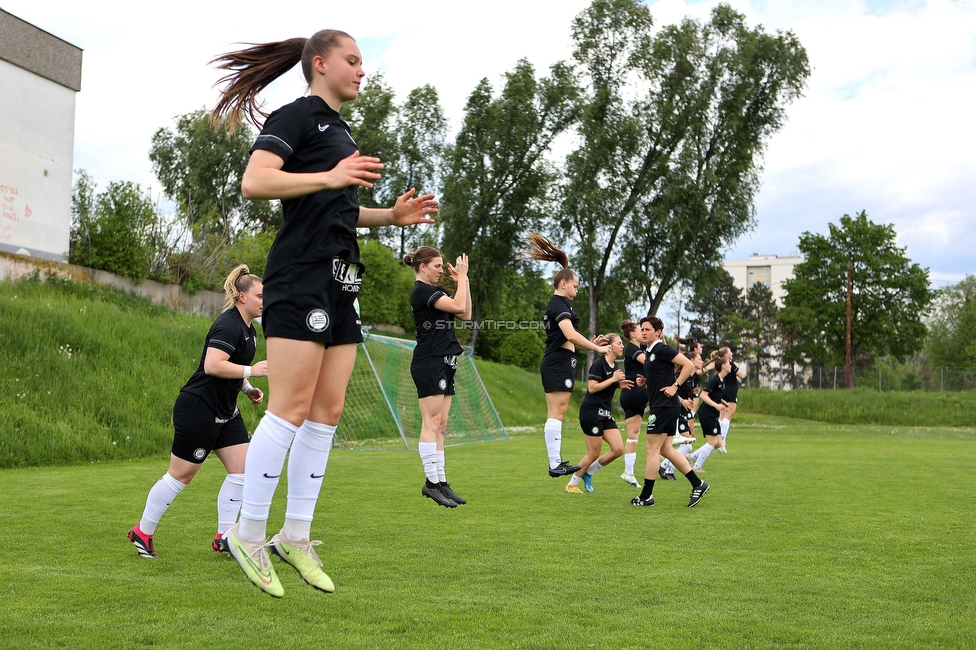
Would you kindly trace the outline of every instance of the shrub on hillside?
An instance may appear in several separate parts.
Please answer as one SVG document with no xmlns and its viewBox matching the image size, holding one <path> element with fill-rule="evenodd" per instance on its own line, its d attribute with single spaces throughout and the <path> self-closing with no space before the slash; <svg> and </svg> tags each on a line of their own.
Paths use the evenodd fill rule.
<svg viewBox="0 0 976 650">
<path fill-rule="evenodd" d="M 499 359 L 504 364 L 517 366 L 529 370 L 533 370 L 538 368 L 544 352 L 544 343 L 536 331 L 528 330 L 520 330 L 504 334 L 499 350 Z"/>
</svg>

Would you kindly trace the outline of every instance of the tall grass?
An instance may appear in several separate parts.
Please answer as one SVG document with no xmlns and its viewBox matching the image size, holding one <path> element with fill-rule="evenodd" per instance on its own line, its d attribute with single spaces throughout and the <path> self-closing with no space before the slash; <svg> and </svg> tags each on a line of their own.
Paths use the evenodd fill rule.
<svg viewBox="0 0 976 650">
<path fill-rule="evenodd" d="M 871 389 L 860 388 L 848 390 L 808 390 L 776 391 L 761 389 L 748 389 L 739 391 L 739 412 L 775 415 L 841 424 L 859 424 L 921 426 L 950 426 L 967 427 L 976 426 L 976 392 L 935 393 L 918 391 L 886 392 L 880 393 Z"/>
</svg>

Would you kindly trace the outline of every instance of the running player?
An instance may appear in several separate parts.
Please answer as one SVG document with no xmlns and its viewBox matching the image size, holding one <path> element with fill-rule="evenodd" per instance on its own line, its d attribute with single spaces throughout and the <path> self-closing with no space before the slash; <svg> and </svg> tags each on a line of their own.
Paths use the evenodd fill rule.
<svg viewBox="0 0 976 650">
<path fill-rule="evenodd" d="M 724 416 L 720 421 L 721 431 L 721 445 L 718 450 L 721 453 L 727 453 L 727 438 L 730 426 L 731 420 L 737 409 L 737 397 L 739 386 L 739 379 L 745 378 L 746 372 L 734 363 L 732 352 L 728 346 L 719 349 L 719 353 L 729 365 L 729 371 L 725 381 L 724 399 L 727 406 Z"/>
<path fill-rule="evenodd" d="M 579 284 L 578 276 L 568 268 L 568 256 L 545 237 L 534 233 L 529 233 L 530 248 L 524 253 L 528 259 L 559 263 L 563 268 L 553 277 L 554 294 L 547 308 L 544 318 L 544 325 L 547 336 L 545 351 L 541 367 L 542 382 L 546 395 L 548 418 L 545 424 L 544 433 L 549 460 L 549 476 L 556 477 L 571 474 L 578 471 L 581 467 L 567 464 L 561 458 L 561 436 L 562 424 L 573 390 L 577 361 L 575 355 L 577 347 L 596 351 L 599 355 L 605 355 L 610 350 L 603 336 L 595 336 L 591 342 L 578 332 L 580 320 L 569 303 L 577 296 Z"/>
<path fill-rule="evenodd" d="M 624 413 L 627 436 L 624 451 L 624 471 L 620 479 L 638 489 L 641 485 L 634 476 L 634 469 L 636 461 L 636 452 L 644 412 L 648 404 L 646 387 L 637 386 L 638 376 L 643 377 L 644 352 L 646 348 L 645 335 L 652 329 L 648 319 L 644 318 L 640 321 L 640 326 L 628 320 L 621 323 L 621 328 L 629 342 L 623 350 L 625 378 L 632 383 L 632 388 L 622 388 L 620 394 L 620 406 Z"/>
<path fill-rule="evenodd" d="M 595 360 L 588 370 L 588 386 L 579 411 L 579 421 L 585 437 L 587 452 L 579 464 L 580 469 L 575 472 L 565 490 L 571 493 L 580 493 L 578 485 L 581 478 L 587 491 L 593 493 L 592 477 L 594 473 L 620 456 L 623 452 L 623 445 L 618 427 L 611 414 L 613 396 L 618 386 L 629 389 L 635 386 L 631 380 L 626 379 L 624 371 L 615 369 L 615 361 L 623 352 L 624 346 L 621 338 L 617 333 L 606 335 L 610 350 L 607 354 Z M 600 457 L 603 440 L 611 446 L 610 451 Z"/>
<path fill-rule="evenodd" d="M 247 265 L 240 265 L 231 272 L 224 282 L 226 298 L 223 311 L 208 331 L 198 368 L 180 391 L 173 411 L 174 437 L 169 468 L 150 490 L 141 521 L 128 532 L 128 537 L 143 558 L 157 558 L 154 541 L 155 529 L 172 502 L 192 480 L 211 451 L 215 453 L 228 472 L 217 498 L 218 526 L 212 545 L 214 551 L 222 551 L 221 536 L 236 520 L 241 506 L 244 466 L 249 436 L 237 406 L 237 393 L 244 392 L 254 405 L 263 402 L 263 392 L 248 382 L 248 377 L 265 377 L 268 373 L 267 360 L 251 365 L 256 350 L 257 336 L 252 321 L 262 315 L 263 286 L 261 278 L 249 273 Z"/>
<path fill-rule="evenodd" d="M 680 385 L 677 394 L 681 408 L 681 414 L 679 421 L 678 434 L 672 438 L 672 445 L 676 447 L 679 453 L 686 457 L 691 451 L 695 436 L 694 426 L 695 404 L 699 390 L 699 385 L 702 369 L 702 361 L 698 352 L 690 352 L 685 355 L 695 365 L 695 370 L 684 383 Z M 666 457 L 661 463 L 659 475 L 666 480 L 675 481 L 674 466 Z"/>
<path fill-rule="evenodd" d="M 686 458 L 677 452 L 666 439 L 677 434 L 680 406 L 676 395 L 678 387 L 695 371 L 691 361 L 663 342 L 663 321 L 652 315 L 649 319 L 652 329 L 649 336 L 644 367 L 644 374 L 650 407 L 647 429 L 646 448 L 647 453 L 643 487 L 640 495 L 631 500 L 634 506 L 654 506 L 653 494 L 654 478 L 661 454 L 670 460 L 693 486 L 688 507 L 694 507 L 708 490 L 710 485 L 697 477 Z M 675 379 L 674 366 L 680 366 L 680 372 Z"/>
<path fill-rule="evenodd" d="M 424 496 L 445 507 L 453 508 L 467 501 L 454 492 L 446 480 L 444 446 L 444 438 L 452 397 L 455 393 L 454 379 L 459 356 L 463 351 L 454 332 L 455 315 L 462 320 L 470 320 L 472 307 L 468 276 L 468 256 L 464 254 L 457 258 L 454 266 L 447 264 L 448 271 L 458 287 L 456 295 L 453 299 L 445 288 L 436 284 L 443 272 L 443 257 L 437 249 L 423 245 L 414 252 L 404 256 L 403 261 L 414 269 L 416 280 L 411 296 L 411 303 L 416 329 L 416 345 L 411 366 L 411 374 L 417 388 L 422 418 L 419 451 L 426 479 L 421 491 Z"/>
<path fill-rule="evenodd" d="M 699 410 L 698 414 L 707 443 L 695 452 L 695 463 L 693 468 L 696 472 L 701 470 L 712 451 L 721 447 L 722 442 L 720 421 L 725 417 L 727 407 L 723 397 L 726 386 L 725 381 L 730 372 L 730 366 L 723 357 L 718 357 L 714 363 L 715 374 L 710 378 L 701 394 L 702 404 Z"/>
<path fill-rule="evenodd" d="M 248 449 L 240 520 L 226 535 L 229 549 L 253 584 L 274 597 L 284 593 L 267 553 L 269 545 L 310 584 L 328 593 L 335 589 L 315 551 L 310 528 L 359 343 L 363 340 L 357 302 L 362 274 L 356 228 L 432 223 L 437 204 L 432 194 L 416 196 L 413 188 L 397 198 L 392 210 L 360 207 L 357 188 L 371 188 L 383 166 L 379 158 L 362 156 L 339 112 L 345 102 L 356 99 L 363 76 L 361 51 L 348 33 L 325 29 L 310 37 L 257 45 L 221 56 L 213 62 L 229 73 L 219 81 L 226 83 L 211 117 L 217 121 L 227 114 L 232 124 L 245 117 L 257 125 L 263 115 L 257 105 L 259 92 L 300 62 L 310 93 L 276 110 L 267 118 L 251 149 L 251 155 L 242 180 L 242 193 L 247 200 L 282 200 L 283 224 L 269 253 L 265 277 L 265 312 L 263 324 L 267 336 L 270 402 Z M 283 529 L 268 542 L 266 529 L 271 502 L 284 467 L 288 455 L 288 496 Z"/>
</svg>

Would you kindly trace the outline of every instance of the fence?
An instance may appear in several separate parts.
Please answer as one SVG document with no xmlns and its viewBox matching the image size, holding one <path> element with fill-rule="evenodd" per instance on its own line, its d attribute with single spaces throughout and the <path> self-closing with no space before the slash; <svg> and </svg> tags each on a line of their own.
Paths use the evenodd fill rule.
<svg viewBox="0 0 976 650">
<path fill-rule="evenodd" d="M 976 368 L 947 366 L 879 365 L 863 368 L 858 367 L 852 369 L 854 387 L 875 389 L 881 392 L 918 390 L 925 391 L 956 392 L 976 389 Z M 845 370 L 843 366 L 814 366 L 807 368 L 804 372 L 798 373 L 792 387 L 824 390 L 843 389 L 845 385 Z"/>
</svg>

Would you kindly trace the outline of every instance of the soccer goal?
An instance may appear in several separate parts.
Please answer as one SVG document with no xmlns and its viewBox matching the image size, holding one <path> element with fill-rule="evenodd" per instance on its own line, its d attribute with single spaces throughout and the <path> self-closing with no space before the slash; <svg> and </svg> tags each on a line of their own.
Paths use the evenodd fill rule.
<svg viewBox="0 0 976 650">
<path fill-rule="evenodd" d="M 356 364 L 347 391 L 345 407 L 335 438 L 335 446 L 347 448 L 398 448 L 417 449 L 421 425 L 421 417 L 416 389 L 410 374 L 410 367 L 415 341 L 369 334 L 357 350 Z M 456 371 L 455 390 L 445 437 L 445 446 L 503 439 L 508 437 L 474 364 L 472 350 L 466 346 Z"/>
</svg>

